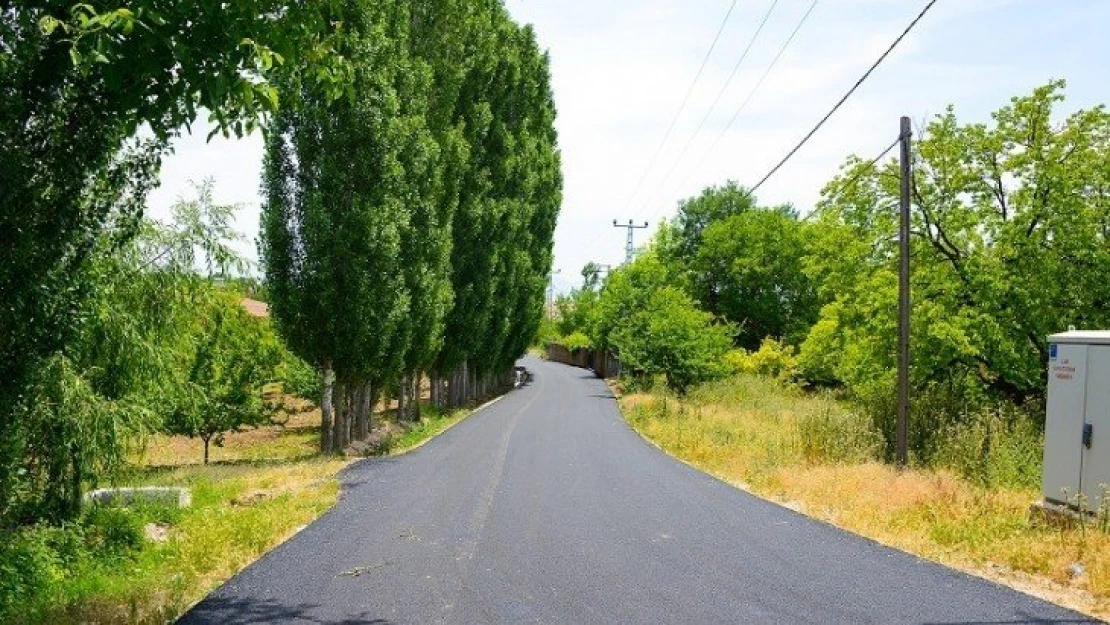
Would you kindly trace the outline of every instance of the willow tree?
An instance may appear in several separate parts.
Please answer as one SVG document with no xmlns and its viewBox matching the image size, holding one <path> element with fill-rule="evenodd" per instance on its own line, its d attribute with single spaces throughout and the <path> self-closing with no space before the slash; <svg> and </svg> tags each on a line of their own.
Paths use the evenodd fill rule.
<svg viewBox="0 0 1110 625">
<path fill-rule="evenodd" d="M 349 30 L 341 48 L 354 67 L 349 95 L 336 101 L 308 85 L 294 86 L 300 98 L 277 115 L 273 130 L 268 134 L 263 190 L 265 195 L 261 249 L 276 324 L 294 352 L 324 371 L 322 450 L 342 449 L 350 435 L 348 389 L 386 379 L 402 366 L 412 336 L 413 284 L 403 265 L 414 233 L 424 227 L 413 207 L 426 205 L 438 186 L 440 149 L 427 125 L 424 94 L 430 90 L 430 73 L 425 64 L 413 61 L 407 50 L 407 20 L 397 19 L 405 6 L 400 2 L 348 2 L 340 17 Z"/>
<path fill-rule="evenodd" d="M 226 132 L 243 133 L 277 107 L 278 93 L 269 80 L 284 60 L 312 59 L 312 80 L 342 84 L 343 63 L 331 53 L 335 24 L 322 17 L 327 2 L 293 5 L 277 0 L 246 0 L 242 2 L 137 0 L 124 3 L 80 3 L 67 0 L 15 0 L 0 7 L 0 169 L 0 293 L 5 294 L 0 319 L 0 500 L 8 500 L 24 467 L 38 459 L 26 457 L 14 441 L 26 439 L 36 396 L 73 365 L 47 362 L 58 358 L 71 359 L 87 320 L 95 314 L 95 264 L 116 252 L 138 230 L 145 197 L 156 181 L 158 167 L 172 137 L 194 122 L 201 107 L 209 110 Z M 150 137 L 136 141 L 139 128 L 149 128 Z"/>
</svg>

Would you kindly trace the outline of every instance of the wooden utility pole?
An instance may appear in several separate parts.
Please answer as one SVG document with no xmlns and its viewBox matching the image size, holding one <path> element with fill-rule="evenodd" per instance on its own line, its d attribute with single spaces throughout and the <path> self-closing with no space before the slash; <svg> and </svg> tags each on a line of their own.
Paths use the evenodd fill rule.
<svg viewBox="0 0 1110 625">
<path fill-rule="evenodd" d="M 908 438 L 910 403 L 909 395 L 910 335 L 910 200 L 912 174 L 911 161 L 911 142 L 912 132 L 910 118 L 903 116 L 900 121 L 900 217 L 899 240 L 900 255 L 899 260 L 899 317 L 898 370 L 897 375 L 898 393 L 896 444 L 897 463 L 901 468 L 908 465 Z"/>
</svg>

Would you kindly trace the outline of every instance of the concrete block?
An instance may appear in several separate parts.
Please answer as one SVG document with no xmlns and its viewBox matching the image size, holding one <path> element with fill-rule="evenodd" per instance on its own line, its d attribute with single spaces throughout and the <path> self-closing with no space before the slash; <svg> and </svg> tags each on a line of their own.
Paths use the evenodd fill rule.
<svg viewBox="0 0 1110 625">
<path fill-rule="evenodd" d="M 84 502 L 110 506 L 126 506 L 138 503 L 147 503 L 167 505 L 183 508 L 189 507 L 191 503 L 191 493 L 189 489 L 181 487 L 167 487 L 150 486 L 146 487 L 128 487 L 99 489 L 85 493 Z"/>
</svg>

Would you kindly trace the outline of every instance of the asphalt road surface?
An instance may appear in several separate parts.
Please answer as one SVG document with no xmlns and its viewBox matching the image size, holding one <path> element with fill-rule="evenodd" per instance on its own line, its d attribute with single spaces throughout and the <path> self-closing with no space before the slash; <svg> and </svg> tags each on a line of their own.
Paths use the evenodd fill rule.
<svg viewBox="0 0 1110 625">
<path fill-rule="evenodd" d="M 533 380 L 418 450 L 396 458 L 365 460 L 345 471 L 343 497 L 330 512 L 227 582 L 184 617 L 183 623 L 747 623 L 956 623 L 1087 622 L 1082 615 L 879 545 L 748 495 L 674 460 L 646 443 L 626 426 L 607 387 L 590 372 L 528 358 L 523 362 L 535 375 Z"/>
</svg>

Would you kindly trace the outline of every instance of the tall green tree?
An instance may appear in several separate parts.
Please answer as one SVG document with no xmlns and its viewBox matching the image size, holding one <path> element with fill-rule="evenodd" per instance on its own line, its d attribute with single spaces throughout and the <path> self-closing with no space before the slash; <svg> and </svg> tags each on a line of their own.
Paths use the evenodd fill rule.
<svg viewBox="0 0 1110 625">
<path fill-rule="evenodd" d="M 489 370 L 495 372 L 508 368 L 527 348 L 538 331 L 543 312 L 544 295 L 552 264 L 552 244 L 557 217 L 562 201 L 561 161 L 554 124 L 556 113 L 550 84 L 549 59 L 539 48 L 533 28 L 527 26 L 516 29 L 511 48 L 519 60 L 514 91 L 509 94 L 508 101 L 501 103 L 506 131 L 515 134 L 514 140 L 506 145 L 509 156 L 502 161 L 504 167 L 494 173 L 509 204 L 503 231 L 508 238 L 508 247 L 513 253 L 499 257 L 506 264 L 498 302 L 507 302 L 507 309 L 493 319 L 508 321 L 503 330 L 495 331 L 502 340 Z"/>
<path fill-rule="evenodd" d="M 1063 99 L 1063 82 L 1053 82 L 1015 99 L 994 113 L 990 124 L 959 122 L 952 108 L 930 121 L 917 144 L 913 185 L 913 375 L 916 388 L 955 387 L 965 398 L 992 397 L 1020 403 L 1042 396 L 1047 362 L 1046 335 L 1068 328 L 1110 326 L 1110 241 L 1110 114 L 1101 106 L 1057 118 L 1053 111 Z M 839 380 L 865 396 L 889 397 L 893 377 L 896 297 L 896 204 L 898 180 L 895 162 L 874 170 L 855 160 L 827 189 L 831 197 L 818 208 L 812 254 L 807 265 L 827 302 L 800 355 L 809 377 Z"/>
<path fill-rule="evenodd" d="M 465 373 L 491 374 L 511 365 L 535 335 L 542 315 L 543 294 L 551 262 L 551 248 L 556 216 L 561 203 L 561 171 L 554 124 L 555 116 L 547 58 L 537 47 L 533 31 L 514 25 L 499 2 L 476 5 L 485 27 L 475 29 L 470 51 L 473 63 L 459 91 L 458 110 L 469 149 L 469 161 L 462 173 L 458 209 L 454 222 L 451 273 L 455 302 L 446 320 L 446 341 L 435 365 L 440 374 L 453 373 L 454 402 L 463 401 Z"/>
<path fill-rule="evenodd" d="M 414 294 L 414 287 L 429 286 L 419 269 L 406 268 L 406 262 L 420 263 L 419 235 L 436 215 L 440 150 L 427 122 L 427 104 L 419 95 L 430 91 L 429 67 L 408 55 L 406 4 L 399 2 L 349 2 L 341 17 L 349 30 L 340 51 L 354 62 L 351 96 L 335 100 L 304 83 L 292 87 L 300 98 L 278 114 L 267 139 L 261 248 L 275 321 L 295 353 L 322 369 L 325 375 L 323 450 L 341 449 L 349 435 L 345 390 L 366 382 L 381 383 L 401 371 L 417 331 L 427 326 L 425 298 L 441 303 L 443 292 Z"/>
</svg>

